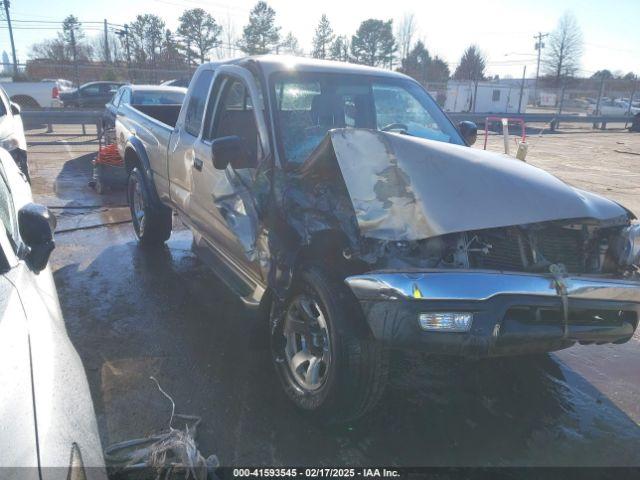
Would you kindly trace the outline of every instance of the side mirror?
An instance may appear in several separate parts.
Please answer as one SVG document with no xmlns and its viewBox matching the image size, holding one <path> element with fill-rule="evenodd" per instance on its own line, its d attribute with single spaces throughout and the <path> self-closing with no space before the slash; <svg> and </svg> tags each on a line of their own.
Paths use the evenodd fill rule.
<svg viewBox="0 0 640 480">
<path fill-rule="evenodd" d="M 20 115 L 21 113 L 21 108 L 17 103 L 13 102 L 11 102 L 10 105 L 11 113 L 14 115 Z"/>
<path fill-rule="evenodd" d="M 226 136 L 214 140 L 211 145 L 212 153 L 212 158 L 213 164 L 216 169 L 223 170 L 230 164 L 233 169 L 250 168 L 255 167 L 255 161 L 251 159 L 243 140 L 238 136 Z"/>
<path fill-rule="evenodd" d="M 47 207 L 39 204 L 29 203 L 21 208 L 18 212 L 18 224 L 21 237 L 28 249 L 25 259 L 29 267 L 36 272 L 39 272 L 45 268 L 48 262 L 51 253 L 55 246 L 53 235 L 56 225 L 56 220 Z"/>
<path fill-rule="evenodd" d="M 458 125 L 459 132 L 465 141 L 469 146 L 473 145 L 477 139 L 477 126 L 474 122 L 468 121 L 461 121 Z"/>
</svg>

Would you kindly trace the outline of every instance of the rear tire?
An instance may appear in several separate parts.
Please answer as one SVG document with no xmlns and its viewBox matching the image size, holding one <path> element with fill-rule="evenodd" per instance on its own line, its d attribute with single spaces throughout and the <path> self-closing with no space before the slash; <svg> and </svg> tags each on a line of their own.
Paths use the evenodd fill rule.
<svg viewBox="0 0 640 480">
<path fill-rule="evenodd" d="M 132 217 L 133 227 L 140 244 L 143 246 L 156 246 L 165 242 L 170 236 L 172 228 L 172 210 L 162 204 L 154 203 L 151 196 L 147 179 L 137 166 L 129 174 L 127 189 L 127 197 Z"/>
<path fill-rule="evenodd" d="M 387 383 L 389 363 L 389 352 L 380 344 L 362 333 L 363 314 L 357 301 L 340 278 L 335 278 L 322 268 L 314 266 L 303 270 L 298 277 L 290 296 L 284 303 L 281 314 L 277 314 L 273 308 L 270 323 L 272 357 L 286 395 L 303 411 L 331 422 L 343 422 L 357 419 L 375 407 L 382 395 Z"/>
<path fill-rule="evenodd" d="M 39 108 L 40 106 L 37 101 L 33 98 L 29 96 L 25 95 L 17 95 L 13 97 L 12 96 L 11 101 L 17 104 L 22 108 Z"/>
</svg>

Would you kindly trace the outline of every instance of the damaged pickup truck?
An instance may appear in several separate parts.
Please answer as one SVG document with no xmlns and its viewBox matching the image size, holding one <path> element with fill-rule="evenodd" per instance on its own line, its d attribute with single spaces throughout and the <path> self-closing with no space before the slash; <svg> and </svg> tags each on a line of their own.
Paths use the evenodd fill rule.
<svg viewBox="0 0 640 480">
<path fill-rule="evenodd" d="M 183 105 L 168 125 L 128 105 L 117 119 L 119 146 L 130 174 L 128 193 L 134 227 L 141 245 L 161 244 L 170 236 L 173 208 L 194 234 L 194 249 L 249 306 L 259 307 L 268 319 L 273 360 L 286 394 L 302 409 L 342 420 L 362 415 L 379 400 L 387 380 L 389 348 L 412 348 L 435 354 L 476 358 L 550 352 L 575 344 L 626 343 L 636 331 L 640 309 L 640 226 L 631 212 L 612 201 L 572 187 L 540 169 L 509 157 L 468 148 L 475 138 L 476 126 L 466 121 L 455 127 L 420 85 L 403 74 L 334 62 L 267 56 L 201 66 L 195 74 Z"/>
</svg>

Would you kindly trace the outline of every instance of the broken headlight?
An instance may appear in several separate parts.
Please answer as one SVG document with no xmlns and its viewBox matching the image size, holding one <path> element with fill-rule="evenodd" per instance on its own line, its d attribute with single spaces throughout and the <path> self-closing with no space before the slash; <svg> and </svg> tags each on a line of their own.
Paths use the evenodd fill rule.
<svg viewBox="0 0 640 480">
<path fill-rule="evenodd" d="M 634 224 L 625 228 L 621 231 L 620 235 L 616 237 L 612 245 L 614 255 L 619 265 L 626 267 L 634 265 L 636 266 L 640 266 L 640 224 Z"/>
</svg>

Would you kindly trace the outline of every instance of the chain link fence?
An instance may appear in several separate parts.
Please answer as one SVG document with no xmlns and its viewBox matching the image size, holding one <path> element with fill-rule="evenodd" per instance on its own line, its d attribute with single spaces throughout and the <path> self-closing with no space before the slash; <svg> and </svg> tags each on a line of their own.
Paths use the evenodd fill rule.
<svg viewBox="0 0 640 480">
<path fill-rule="evenodd" d="M 451 80 L 438 83 L 422 83 L 425 88 L 446 112 L 493 113 L 546 113 L 592 115 L 632 116 L 640 112 L 640 83 L 637 78 L 616 79 L 590 78 L 568 78 L 564 79 L 546 78 L 504 79 L 476 81 Z M 19 66 L 19 80 L 36 82 L 45 79 L 66 79 L 79 84 L 100 80 L 158 84 L 164 81 L 179 79 L 186 82 L 198 66 L 159 59 L 155 64 L 140 65 L 124 62 L 115 62 L 107 64 L 99 62 L 58 63 L 42 59 L 35 59 Z M 3 64 L 4 81 L 11 81 L 12 64 Z"/>
</svg>

